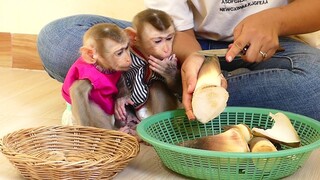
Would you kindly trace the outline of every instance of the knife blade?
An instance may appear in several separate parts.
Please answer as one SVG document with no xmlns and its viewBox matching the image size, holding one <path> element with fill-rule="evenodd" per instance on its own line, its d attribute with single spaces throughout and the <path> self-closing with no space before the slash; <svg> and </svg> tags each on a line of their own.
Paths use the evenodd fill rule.
<svg viewBox="0 0 320 180">
<path fill-rule="evenodd" d="M 200 54 L 206 56 L 214 56 L 221 57 L 225 57 L 226 53 L 227 53 L 228 49 L 224 48 L 226 49 L 218 49 L 202 50 L 197 52 Z M 236 55 L 239 56 L 241 55 Z"/>
<path fill-rule="evenodd" d="M 226 54 L 228 50 L 229 49 L 225 48 L 223 49 L 218 49 L 202 50 L 197 52 L 200 54 L 206 56 L 210 56 L 225 57 Z M 236 56 L 236 57 L 240 57 L 245 54 L 248 48 L 248 46 L 246 46 L 241 53 Z M 280 46 L 276 51 L 276 53 L 278 52 L 282 52 L 286 50 Z"/>
</svg>

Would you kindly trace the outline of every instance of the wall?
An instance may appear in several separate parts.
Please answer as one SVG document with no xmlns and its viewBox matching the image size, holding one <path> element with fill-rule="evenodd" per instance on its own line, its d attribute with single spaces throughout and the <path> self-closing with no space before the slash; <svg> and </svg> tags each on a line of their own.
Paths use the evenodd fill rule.
<svg viewBox="0 0 320 180">
<path fill-rule="evenodd" d="M 49 22 L 58 18 L 78 14 L 94 14 L 113 17 L 118 19 L 131 20 L 134 14 L 144 9 L 143 0 L 0 0 L 0 32 L 5 32 L 27 34 L 38 34 L 42 27 Z"/>
<path fill-rule="evenodd" d="M 63 17 L 79 14 L 93 14 L 105 16 L 131 21 L 132 17 L 138 12 L 144 9 L 143 0 L 0 0 L 0 67 L 5 67 L 31 69 L 43 69 L 41 61 L 37 51 L 37 36 L 42 27 L 54 20 Z"/>
</svg>

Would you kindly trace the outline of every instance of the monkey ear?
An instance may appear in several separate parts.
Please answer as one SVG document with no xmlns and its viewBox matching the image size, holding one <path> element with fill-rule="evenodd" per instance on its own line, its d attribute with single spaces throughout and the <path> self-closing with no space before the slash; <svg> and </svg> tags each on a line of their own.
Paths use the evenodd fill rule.
<svg viewBox="0 0 320 180">
<path fill-rule="evenodd" d="M 135 42 L 136 41 L 137 31 L 131 27 L 128 27 L 124 29 L 124 30 L 128 36 L 130 40 L 130 42 Z"/>
<path fill-rule="evenodd" d="M 97 59 L 96 60 L 95 49 L 93 48 L 84 46 L 80 48 L 81 55 L 82 57 L 87 63 L 92 64 L 96 63 Z"/>
</svg>

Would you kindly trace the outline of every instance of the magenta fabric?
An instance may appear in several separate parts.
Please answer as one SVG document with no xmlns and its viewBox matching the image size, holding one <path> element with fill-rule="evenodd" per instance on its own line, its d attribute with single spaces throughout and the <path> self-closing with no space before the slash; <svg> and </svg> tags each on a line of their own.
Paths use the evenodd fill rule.
<svg viewBox="0 0 320 180">
<path fill-rule="evenodd" d="M 72 105 L 69 89 L 75 80 L 89 80 L 93 86 L 90 94 L 89 99 L 99 105 L 106 113 L 110 115 L 114 114 L 114 98 L 118 91 L 116 84 L 120 78 L 122 72 L 104 73 L 100 72 L 93 64 L 88 64 L 80 57 L 71 67 L 68 72 L 63 84 L 62 89 L 62 95 L 65 100 Z"/>
</svg>

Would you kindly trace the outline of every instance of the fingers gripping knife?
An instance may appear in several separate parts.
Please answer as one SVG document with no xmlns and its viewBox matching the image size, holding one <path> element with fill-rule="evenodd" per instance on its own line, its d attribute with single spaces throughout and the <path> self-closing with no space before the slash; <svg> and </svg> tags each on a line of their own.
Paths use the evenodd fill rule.
<svg viewBox="0 0 320 180">
<path fill-rule="evenodd" d="M 198 53 L 205 55 L 206 57 L 199 71 L 198 78 L 194 93 L 193 92 L 192 103 L 193 112 L 197 120 L 203 123 L 206 123 L 218 116 L 226 107 L 229 95 L 225 88 L 221 86 L 221 82 L 224 78 L 221 72 L 218 56 L 224 56 L 227 50 L 210 50 L 208 51 L 201 51 Z"/>
</svg>

